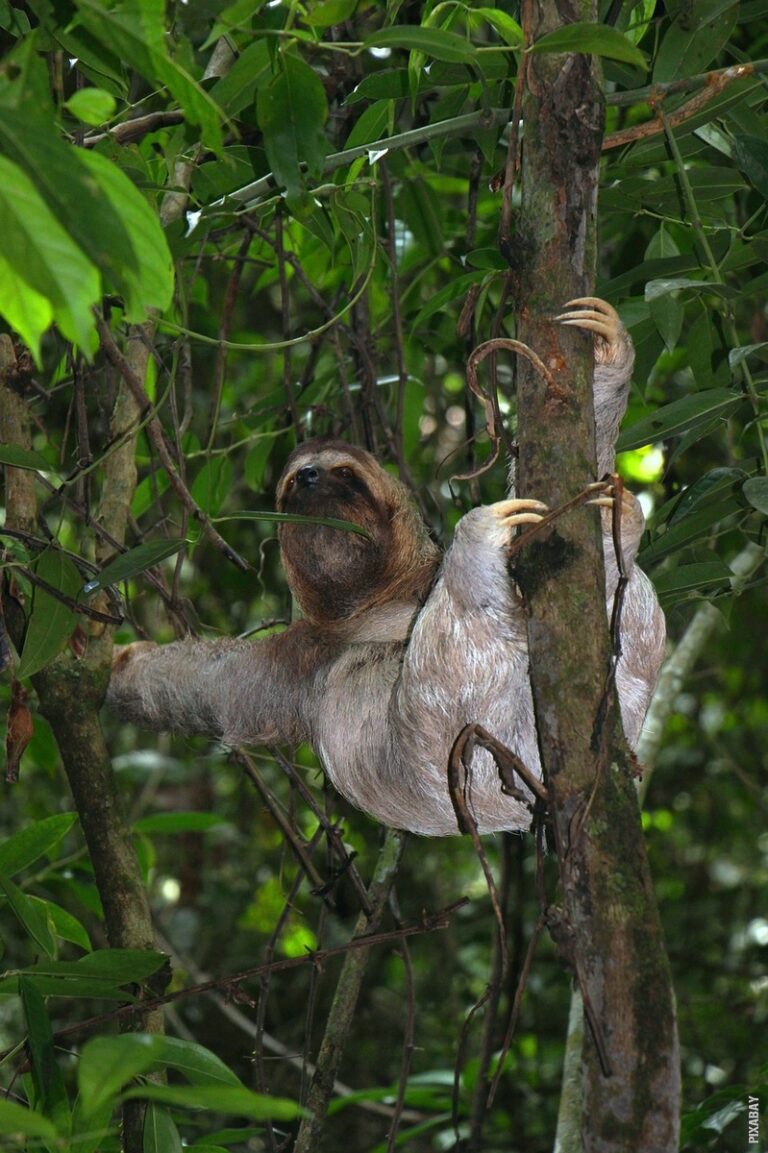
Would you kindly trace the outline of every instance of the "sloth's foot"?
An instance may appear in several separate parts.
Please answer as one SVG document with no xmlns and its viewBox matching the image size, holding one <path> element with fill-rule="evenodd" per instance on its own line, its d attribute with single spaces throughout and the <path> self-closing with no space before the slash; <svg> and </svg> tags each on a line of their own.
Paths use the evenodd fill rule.
<svg viewBox="0 0 768 1153">
<path fill-rule="evenodd" d="M 620 488 L 621 512 L 622 519 L 628 518 L 633 519 L 639 515 L 643 517 L 642 507 L 637 497 L 622 485 L 620 486 L 609 484 L 601 494 L 586 501 L 587 505 L 596 505 L 613 511 L 616 500 L 617 488 Z"/>
<path fill-rule="evenodd" d="M 607 491 L 596 497 L 589 500 L 586 504 L 598 506 L 601 510 L 603 533 L 606 538 L 613 537 L 615 551 L 622 554 L 619 558 L 620 567 L 629 568 L 634 560 L 645 526 L 645 519 L 642 507 L 637 497 L 621 485 L 619 517 L 615 513 L 617 486 L 611 486 Z"/>
<path fill-rule="evenodd" d="M 626 331 L 615 309 L 605 301 L 596 297 L 584 297 L 574 299 L 566 303 L 565 308 L 571 310 L 558 315 L 555 319 L 565 325 L 575 327 L 592 332 L 595 336 L 595 358 L 597 363 L 610 363 L 623 357 L 628 340 Z"/>
</svg>

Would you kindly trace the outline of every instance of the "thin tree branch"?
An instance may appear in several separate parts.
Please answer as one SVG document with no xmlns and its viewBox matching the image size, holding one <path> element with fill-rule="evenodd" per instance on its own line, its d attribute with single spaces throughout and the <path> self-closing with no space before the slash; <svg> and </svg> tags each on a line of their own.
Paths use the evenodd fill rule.
<svg viewBox="0 0 768 1153">
<path fill-rule="evenodd" d="M 148 434 L 175 491 L 184 506 L 201 526 L 203 532 L 220 552 L 243 571 L 249 571 L 250 566 L 221 536 L 194 499 L 180 476 L 167 445 L 161 423 L 156 415 L 151 415 L 147 421 L 146 427 Z M 141 382 L 115 343 L 108 325 L 101 317 L 97 317 L 97 327 L 102 348 L 108 358 L 118 370 L 138 404 L 143 418 L 152 412 L 152 406 Z"/>
</svg>

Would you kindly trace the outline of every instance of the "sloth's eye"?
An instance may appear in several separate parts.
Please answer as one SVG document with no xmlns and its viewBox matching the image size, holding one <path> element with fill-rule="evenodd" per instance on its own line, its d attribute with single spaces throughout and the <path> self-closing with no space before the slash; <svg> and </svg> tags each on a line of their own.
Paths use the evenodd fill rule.
<svg viewBox="0 0 768 1153">
<path fill-rule="evenodd" d="M 352 469 L 346 466 L 341 466 L 333 470 L 335 474 L 343 479 L 350 479 L 355 475 Z"/>
</svg>

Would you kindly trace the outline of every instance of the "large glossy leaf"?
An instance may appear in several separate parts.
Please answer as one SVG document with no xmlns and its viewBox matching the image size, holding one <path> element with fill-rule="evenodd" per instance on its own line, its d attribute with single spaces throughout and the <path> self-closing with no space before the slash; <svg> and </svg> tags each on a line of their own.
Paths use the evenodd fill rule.
<svg viewBox="0 0 768 1153">
<path fill-rule="evenodd" d="M 17 677 L 23 678 L 31 676 L 52 661 L 62 649 L 73 632 L 78 620 L 74 610 L 39 586 L 35 591 L 33 606 L 17 671 Z M 60 549 L 49 548 L 42 553 L 35 567 L 36 574 L 48 584 L 74 600 L 82 587 L 82 581 L 76 568 Z"/>
<path fill-rule="evenodd" d="M 259 91 L 257 101 L 257 119 L 264 138 L 268 158 L 276 180 L 285 187 L 290 197 L 299 197 L 303 186 L 301 167 L 305 164 L 310 175 L 318 173 L 327 152 L 327 143 L 323 130 L 328 112 L 324 89 L 319 77 L 303 60 L 291 54 L 281 56 L 281 69 L 268 86 Z"/>
<path fill-rule="evenodd" d="M 31 823 L 5 839 L 0 846 L 0 872 L 6 876 L 11 876 L 32 864 L 60 842 L 73 826 L 78 817 L 75 813 L 63 813 L 50 816 Z"/>
<path fill-rule="evenodd" d="M 99 271 L 56 219 L 27 174 L 5 156 L 0 156 L 0 233 L 3 237 L 2 254 L 0 258 L 0 308 L 10 324 L 17 328 L 38 359 L 41 337 L 54 319 L 66 337 L 87 350 L 93 330 L 92 309 L 102 292 Z"/>
</svg>

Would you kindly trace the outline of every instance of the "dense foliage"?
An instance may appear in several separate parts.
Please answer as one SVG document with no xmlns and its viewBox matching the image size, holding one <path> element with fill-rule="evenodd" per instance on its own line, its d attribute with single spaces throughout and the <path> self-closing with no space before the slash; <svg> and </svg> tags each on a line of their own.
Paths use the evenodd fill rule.
<svg viewBox="0 0 768 1153">
<path fill-rule="evenodd" d="M 365 4 L 353 0 L 164 4 L 156 0 L 35 0 L 0 4 L 0 299 L 3 387 L 24 401 L 32 439 L 0 446 L 0 462 L 35 478 L 37 523 L 18 526 L 7 483 L 3 558 L 7 615 L 22 601 L 29 619 L 14 688 L 7 673 L 9 778 L 2 810 L 0 1036 L 8 1096 L 0 1101 L 2 1147 L 115 1149 L 115 1104 L 127 1091 L 151 1099 L 144 1148 L 248 1149 L 281 1147 L 316 1056 L 340 961 L 301 958 L 349 941 L 383 833 L 326 791 L 311 752 L 299 749 L 293 766 L 262 751 L 236 764 L 203 743 L 131 732 L 103 718 L 175 993 L 211 977 L 213 986 L 169 1003 L 166 1038 L 119 1037 L 112 1019 L 55 1035 L 113 1007 L 158 973 L 161 955 L 109 949 L 98 894 L 49 723 L 35 711 L 33 737 L 22 753 L 29 681 L 67 646 L 79 656 L 101 621 L 78 610 L 128 614 L 116 638 L 252 632 L 290 617 L 271 524 L 252 513 L 271 508 L 271 488 L 297 436 L 334 432 L 373 449 L 408 481 L 440 540 L 468 506 L 504 492 L 504 462 L 472 481 L 457 479 L 490 454 L 482 410 L 465 392 L 465 359 L 478 341 L 513 330 L 514 262 L 525 262 L 529 225 L 515 214 L 512 253 L 498 251 L 500 193 L 524 38 L 516 6 Z M 606 119 L 597 292 L 618 306 L 638 351 L 621 467 L 652 515 L 642 558 L 666 606 L 673 649 L 707 600 L 720 613 L 691 675 L 677 686 L 646 801 L 648 841 L 679 1002 L 688 1150 L 744 1148 L 749 1095 L 768 1099 L 765 1059 L 768 871 L 764 555 L 768 495 L 766 429 L 768 242 L 768 7 L 760 2 L 637 3 L 601 4 L 601 26 L 575 25 L 535 50 L 598 52 L 605 78 Z M 525 988 L 519 1023 L 492 1108 L 486 1112 L 473 1090 L 498 1050 L 539 907 L 532 843 L 501 836 L 486 845 L 507 918 L 511 964 L 485 1037 L 479 1015 L 461 1028 L 493 976 L 495 925 L 479 862 L 467 840 L 408 843 L 384 931 L 454 905 L 446 926 L 373 948 L 329 1123 L 328 1148 L 385 1149 L 403 1072 L 399 1141 L 412 1150 L 452 1148 L 456 1125 L 480 1149 L 549 1150 L 556 1120 L 570 982 L 550 941 L 541 939 Z M 95 580 L 105 558 L 106 478 L 125 445 L 138 468 L 120 567 Z M 506 424 L 514 432 L 514 366 L 500 360 L 493 369 Z M 311 801 L 342 827 L 347 860 L 329 847 Z M 297 962 L 236 985 L 227 979 L 266 960 Z M 733 597 L 730 561 L 747 556 L 747 574 Z M 116 397 L 135 405 L 124 427 L 112 423 Z M 171 1087 L 145 1080 L 162 1067 Z"/>
</svg>

